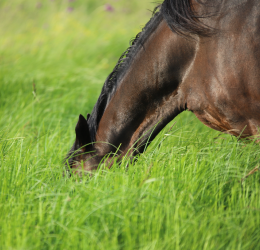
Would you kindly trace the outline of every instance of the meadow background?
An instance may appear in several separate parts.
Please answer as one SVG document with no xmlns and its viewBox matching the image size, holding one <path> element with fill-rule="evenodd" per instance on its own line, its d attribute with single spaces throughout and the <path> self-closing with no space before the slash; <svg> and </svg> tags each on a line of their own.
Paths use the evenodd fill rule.
<svg viewBox="0 0 260 250">
<path fill-rule="evenodd" d="M 119 57 L 128 46 L 131 39 L 136 35 L 149 19 L 155 4 L 148 0 L 112 0 L 108 1 L 82 0 L 43 0 L 39 1 L 27 0 L 0 0 L 0 249 L 152 249 L 260 249 L 260 192 L 259 173 L 254 174 L 241 183 L 241 179 L 251 170 L 259 164 L 259 146 L 252 141 L 238 141 L 233 137 L 221 134 L 202 125 L 192 113 L 186 112 L 179 116 L 162 131 L 136 163 L 131 165 L 126 170 L 127 159 L 120 166 L 115 164 L 111 169 L 98 170 L 92 178 L 85 177 L 80 180 L 76 177 L 68 178 L 62 176 L 64 169 L 62 161 L 75 139 L 74 129 L 79 115 L 90 113 L 98 97 L 104 81 L 115 65 Z"/>
</svg>

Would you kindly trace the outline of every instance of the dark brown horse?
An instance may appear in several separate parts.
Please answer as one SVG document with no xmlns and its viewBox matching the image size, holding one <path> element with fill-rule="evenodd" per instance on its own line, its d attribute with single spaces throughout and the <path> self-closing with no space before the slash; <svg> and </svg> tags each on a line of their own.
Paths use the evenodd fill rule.
<svg viewBox="0 0 260 250">
<path fill-rule="evenodd" d="M 96 169 L 106 154 L 116 154 L 115 159 L 120 159 L 127 154 L 132 157 L 139 153 L 143 152 L 148 143 L 174 118 L 184 110 L 192 111 L 204 124 L 216 130 L 229 133 L 233 135 L 245 137 L 259 134 L 260 118 L 260 0 L 165 0 L 133 42 L 132 46 L 123 54 L 115 68 L 106 80 L 92 113 L 85 118 L 80 115 L 76 128 L 76 140 L 66 159 L 67 165 L 75 171 L 82 168 L 86 171 Z M 113 161 L 111 156 L 107 159 L 110 167 Z"/>
</svg>

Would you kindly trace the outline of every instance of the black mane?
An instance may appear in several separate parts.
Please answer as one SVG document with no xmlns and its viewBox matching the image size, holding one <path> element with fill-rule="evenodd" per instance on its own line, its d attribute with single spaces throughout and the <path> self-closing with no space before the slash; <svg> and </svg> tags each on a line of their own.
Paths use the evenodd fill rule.
<svg viewBox="0 0 260 250">
<path fill-rule="evenodd" d="M 200 19 L 206 18 L 214 15 L 214 11 L 210 14 L 208 9 L 207 13 L 200 14 L 195 13 L 192 5 L 190 4 L 191 0 L 165 0 L 161 6 L 161 11 L 164 18 L 173 32 L 186 36 L 190 34 L 193 34 L 201 36 L 210 36 L 217 32 L 212 28 L 202 23 Z M 212 4 L 213 1 L 207 0 L 196 0 L 197 3 L 209 7 L 207 9 L 214 8 L 214 4 Z M 210 1 L 211 3 L 206 3 Z"/>
<path fill-rule="evenodd" d="M 90 130 L 91 138 L 92 142 L 94 142 L 98 125 L 107 106 L 112 97 L 116 90 L 120 81 L 126 72 L 127 67 L 128 68 L 136 54 L 143 45 L 146 40 L 150 35 L 157 27 L 161 21 L 162 21 L 163 17 L 160 12 L 156 12 L 159 6 L 155 8 L 152 17 L 142 30 L 141 32 L 137 34 L 135 38 L 131 41 L 131 45 L 120 57 L 118 62 L 112 72 L 110 73 L 105 82 L 100 95 L 88 121 L 88 125 Z"/>
<path fill-rule="evenodd" d="M 138 33 L 131 43 L 130 47 L 121 55 L 118 62 L 112 72 L 107 78 L 105 82 L 100 95 L 89 119 L 88 122 L 92 142 L 94 142 L 98 125 L 108 104 L 115 92 L 121 80 L 136 54 L 150 35 L 157 27 L 162 20 L 165 19 L 169 26 L 173 31 L 182 35 L 193 34 L 205 36 L 211 35 L 211 29 L 199 21 L 200 17 L 195 14 L 189 0 L 165 0 L 161 5 L 157 6 L 153 12 L 153 16 L 140 33 Z M 196 0 L 198 3 L 203 4 L 200 0 Z"/>
</svg>

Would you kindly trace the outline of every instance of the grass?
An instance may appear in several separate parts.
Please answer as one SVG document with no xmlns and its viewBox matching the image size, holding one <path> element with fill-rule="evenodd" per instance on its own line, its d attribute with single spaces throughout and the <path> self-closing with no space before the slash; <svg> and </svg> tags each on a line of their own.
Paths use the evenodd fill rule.
<svg viewBox="0 0 260 250">
<path fill-rule="evenodd" d="M 46 1 L 39 3 L 29 0 L 1 0 L 0 5 L 0 143 L 0 249 L 157 249 L 260 249 L 260 193 L 259 173 L 254 174 L 241 183 L 241 179 L 252 169 L 259 164 L 259 146 L 253 142 L 238 141 L 234 138 L 206 128 L 191 113 L 185 112 L 178 117 L 162 131 L 136 163 L 125 168 L 127 161 L 119 166 L 115 164 L 111 169 L 98 170 L 92 178 L 84 177 L 81 181 L 74 177 L 69 179 L 62 176 L 64 168 L 62 160 L 72 144 L 75 136 L 74 129 L 78 115 L 90 113 L 106 77 L 112 69 L 120 55 L 128 47 L 128 42 L 148 20 L 151 14 L 147 10 L 155 6 L 148 1 L 111 1 L 114 12 L 105 11 L 105 1 L 84 0 L 66 1 Z M 176 123 L 169 132 L 172 123 Z"/>
</svg>

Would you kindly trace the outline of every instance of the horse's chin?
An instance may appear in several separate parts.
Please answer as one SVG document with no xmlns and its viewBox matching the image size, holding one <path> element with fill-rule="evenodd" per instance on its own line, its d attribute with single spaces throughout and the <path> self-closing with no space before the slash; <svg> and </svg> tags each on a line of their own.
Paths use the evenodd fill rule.
<svg viewBox="0 0 260 250">
<path fill-rule="evenodd" d="M 85 175 L 89 175 L 98 168 L 99 163 L 96 159 L 90 158 L 91 159 L 87 159 L 78 161 L 74 161 L 74 162 L 71 166 L 71 173 L 74 175 L 82 176 Z"/>
</svg>

